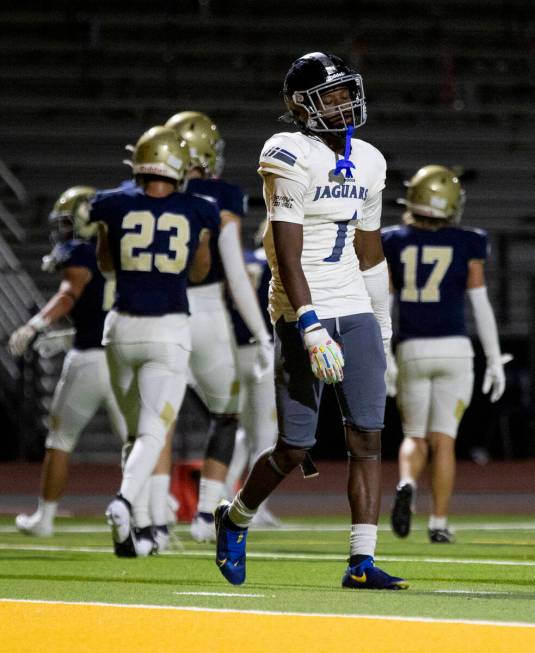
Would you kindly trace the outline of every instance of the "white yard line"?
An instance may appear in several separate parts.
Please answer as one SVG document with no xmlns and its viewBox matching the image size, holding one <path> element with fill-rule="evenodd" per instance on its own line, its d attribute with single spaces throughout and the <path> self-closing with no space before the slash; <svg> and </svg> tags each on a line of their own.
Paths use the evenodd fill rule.
<svg viewBox="0 0 535 653">
<path fill-rule="evenodd" d="M 500 523 L 496 522 L 488 523 L 470 522 L 456 523 L 453 518 L 453 531 L 468 531 L 472 530 L 485 531 L 535 531 L 535 521 L 527 522 L 506 522 Z M 312 525 L 287 523 L 278 528 L 266 527 L 254 527 L 254 532 L 344 532 L 348 531 L 348 526 L 339 524 L 318 524 Z M 56 524 L 55 533 L 100 533 L 109 532 L 109 527 L 105 525 L 82 525 Z M 0 533 L 18 533 L 15 525 L 0 525 Z M 189 533 L 190 529 L 189 524 L 180 524 L 173 529 L 180 533 Z M 427 530 L 427 525 L 412 525 L 412 531 L 422 532 Z M 382 532 L 389 532 L 391 527 L 382 523 L 377 529 Z"/>
<path fill-rule="evenodd" d="M 408 556 L 396 556 L 384 555 L 376 557 L 376 561 L 395 562 L 409 562 L 431 564 L 448 564 L 504 566 L 523 567 L 535 567 L 535 561 L 524 561 L 497 559 L 475 559 Z M 0 550 L 27 551 L 89 553 L 112 554 L 112 547 L 80 547 L 28 544 L 10 544 L 0 543 Z M 248 552 L 246 556 L 250 559 L 284 560 L 346 561 L 347 555 L 312 553 L 308 554 L 292 553 Z M 201 550 L 167 551 L 159 555 L 176 556 L 213 558 L 215 549 Z"/>
<path fill-rule="evenodd" d="M 458 595 L 477 596 L 481 595 L 490 596 L 502 597 L 503 596 L 510 596 L 517 595 L 517 593 L 505 591 L 488 591 L 466 590 L 433 590 L 430 592 L 434 594 L 453 595 Z"/>
<path fill-rule="evenodd" d="M 217 597 L 249 598 L 264 598 L 268 595 L 262 594 L 233 593 L 229 592 L 216 592 L 188 591 L 179 592 L 173 592 L 174 595 L 189 596 Z M 271 598 L 275 598 L 275 596 L 271 594 Z"/>
<path fill-rule="evenodd" d="M 346 614 L 326 613 L 315 613 L 232 609 L 228 608 L 206 608 L 190 606 L 162 605 L 134 604 L 123 604 L 99 602 L 85 602 L 23 599 L 11 599 L 6 597 L 0 599 L 0 603 L 14 603 L 64 605 L 93 606 L 100 607 L 110 607 L 128 609 L 187 611 L 209 613 L 253 614 L 258 615 L 312 618 L 367 619 L 381 621 L 397 621 L 423 623 L 460 624 L 503 627 L 512 627 L 535 628 L 535 624 L 527 622 L 506 622 L 479 620 L 455 619 L 441 619 L 426 617 L 411 617 L 391 615 Z"/>
</svg>

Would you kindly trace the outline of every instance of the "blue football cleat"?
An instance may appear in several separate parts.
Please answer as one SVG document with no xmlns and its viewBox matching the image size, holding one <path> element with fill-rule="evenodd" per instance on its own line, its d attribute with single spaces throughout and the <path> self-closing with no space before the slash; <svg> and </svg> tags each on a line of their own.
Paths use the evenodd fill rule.
<svg viewBox="0 0 535 653">
<path fill-rule="evenodd" d="M 246 576 L 246 541 L 248 529 L 244 528 L 237 530 L 233 530 L 225 526 L 223 522 L 228 512 L 230 504 L 228 501 L 222 501 L 214 512 L 216 535 L 216 563 L 220 571 L 223 575 L 231 584 L 238 585 L 242 584 L 245 580 Z"/>
<path fill-rule="evenodd" d="M 401 578 L 391 576 L 379 568 L 374 565 L 374 559 L 370 556 L 358 565 L 354 566 L 348 566 L 342 579 L 342 587 L 346 588 L 357 589 L 400 590 L 409 588 L 408 582 Z"/>
</svg>

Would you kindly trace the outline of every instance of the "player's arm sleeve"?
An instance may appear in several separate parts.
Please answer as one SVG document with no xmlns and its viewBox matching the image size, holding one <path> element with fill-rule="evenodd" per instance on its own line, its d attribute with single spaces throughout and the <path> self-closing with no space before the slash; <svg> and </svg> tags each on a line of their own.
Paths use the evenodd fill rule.
<svg viewBox="0 0 535 653">
<path fill-rule="evenodd" d="M 222 227 L 218 242 L 218 246 L 223 266 L 232 298 L 237 309 L 243 320 L 257 342 L 269 341 L 270 339 L 256 295 L 246 268 L 238 230 L 237 222 L 230 221 Z"/>
<path fill-rule="evenodd" d="M 374 231 L 380 228 L 382 208 L 382 191 L 385 187 L 386 171 L 386 162 L 383 156 L 376 150 L 375 170 L 374 175 L 375 181 L 370 187 L 366 198 L 363 205 L 361 219 L 357 221 L 356 227 L 360 230 L 365 231 Z"/>
<path fill-rule="evenodd" d="M 380 327 L 382 339 L 386 347 L 392 336 L 392 327 L 390 305 L 389 281 L 388 266 L 385 258 L 380 263 L 362 272 L 366 288 L 370 298 L 374 314 Z"/>
<path fill-rule="evenodd" d="M 468 289 L 467 292 L 472 308 L 477 332 L 487 359 L 489 362 L 497 362 L 501 358 L 501 354 L 497 326 L 493 309 L 489 300 L 486 285 Z"/>
</svg>

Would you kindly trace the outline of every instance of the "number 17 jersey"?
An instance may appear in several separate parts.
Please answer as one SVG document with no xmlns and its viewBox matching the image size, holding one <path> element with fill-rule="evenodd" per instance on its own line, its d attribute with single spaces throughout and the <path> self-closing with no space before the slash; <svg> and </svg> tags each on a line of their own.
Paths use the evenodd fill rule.
<svg viewBox="0 0 535 653">
<path fill-rule="evenodd" d="M 387 228 L 382 231 L 383 248 L 389 267 L 393 284 L 399 304 L 399 341 L 418 338 L 434 338 L 467 335 L 465 322 L 464 302 L 470 260 L 485 260 L 487 256 L 487 237 L 485 232 L 457 227 L 444 227 L 434 230 L 425 229 L 410 225 Z"/>
<path fill-rule="evenodd" d="M 198 246 L 201 232 L 206 228 L 215 234 L 219 230 L 220 218 L 215 205 L 203 199 L 188 193 L 175 192 L 163 198 L 157 198 L 146 195 L 142 188 L 136 186 L 99 192 L 91 204 L 90 220 L 106 223 L 108 231 L 108 241 L 114 265 L 117 283 L 114 310 L 136 316 L 158 316 L 174 313 L 188 313 L 188 304 L 186 291 L 188 269 Z"/>
</svg>

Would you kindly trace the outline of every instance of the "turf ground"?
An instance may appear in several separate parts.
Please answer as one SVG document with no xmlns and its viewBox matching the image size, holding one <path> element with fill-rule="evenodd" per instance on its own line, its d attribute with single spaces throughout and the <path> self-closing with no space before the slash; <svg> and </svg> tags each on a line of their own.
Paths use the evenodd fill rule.
<svg viewBox="0 0 535 653">
<path fill-rule="evenodd" d="M 118 559 L 112 556 L 109 533 L 102 519 L 60 519 L 55 537 L 43 539 L 30 538 L 16 533 L 11 518 L 0 518 L 0 650 L 11 653 L 48 651 L 58 653 L 114 651 L 128 643 L 128 650 L 207 652 L 319 651 L 404 652 L 531 653 L 535 652 L 535 518 L 474 516 L 453 519 L 459 542 L 454 545 L 428 544 L 423 521 L 416 519 L 414 531 L 407 540 L 396 539 L 382 522 L 376 562 L 390 573 L 410 580 L 409 591 L 361 592 L 341 589 L 340 580 L 346 564 L 348 532 L 342 519 L 286 519 L 284 530 L 250 532 L 248 547 L 248 579 L 239 588 L 229 585 L 216 569 L 212 546 L 192 542 L 185 526 L 176 530 L 182 544 L 166 554 L 145 559 Z"/>
</svg>

